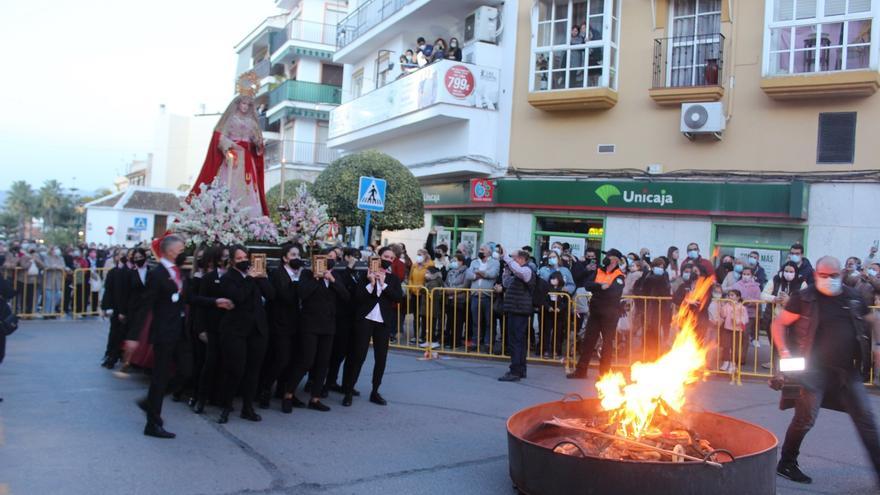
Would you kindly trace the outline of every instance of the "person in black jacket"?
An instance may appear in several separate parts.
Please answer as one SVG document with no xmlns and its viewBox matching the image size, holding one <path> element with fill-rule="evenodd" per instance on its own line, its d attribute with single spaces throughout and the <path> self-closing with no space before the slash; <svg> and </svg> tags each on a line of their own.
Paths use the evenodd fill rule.
<svg viewBox="0 0 880 495">
<path fill-rule="evenodd" d="M 12 314 L 12 309 L 8 302 L 14 298 L 16 294 L 13 284 L 4 277 L 2 272 L 0 272 L 0 306 L 0 318 L 5 318 Z M 0 329 L 0 363 L 2 363 L 5 357 L 6 345 L 6 333 Z M 0 402 L 2 402 L 3 398 L 0 398 Z"/>
<path fill-rule="evenodd" d="M 643 311 L 645 326 L 643 330 L 644 339 L 642 360 L 654 361 L 660 353 L 661 338 L 670 321 L 671 315 L 670 306 L 668 300 L 655 298 L 668 298 L 671 294 L 671 286 L 666 269 L 666 263 L 663 257 L 653 259 L 651 263 L 651 271 L 636 281 L 634 289 L 635 294 L 649 298 L 642 301 L 636 301 Z"/>
<path fill-rule="evenodd" d="M 222 411 L 218 423 L 227 423 L 235 394 L 241 386 L 242 398 L 241 418 L 257 422 L 263 418 L 254 411 L 253 403 L 257 390 L 261 366 L 267 348 L 269 328 L 263 301 L 273 301 L 274 291 L 265 274 L 255 272 L 251 267 L 248 250 L 243 246 L 233 246 L 230 250 L 233 266 L 221 279 L 221 292 L 234 303 L 234 308 L 225 314 L 220 322 L 221 351 L 224 370 Z"/>
<path fill-rule="evenodd" d="M 386 400 L 378 393 L 383 377 L 386 364 L 390 337 L 393 330 L 392 325 L 395 320 L 397 304 L 404 300 L 404 293 L 400 281 L 392 272 L 391 266 L 395 256 L 389 247 L 383 247 L 379 252 L 384 270 L 376 273 L 368 273 L 365 280 L 360 280 L 357 286 L 355 301 L 356 305 L 355 326 L 350 354 L 345 361 L 343 387 L 345 395 L 342 404 L 347 407 L 351 406 L 354 389 L 360 375 L 361 369 L 365 361 L 371 338 L 373 343 L 375 365 L 373 371 L 370 401 L 379 405 L 387 405 Z"/>
<path fill-rule="evenodd" d="M 332 349 L 333 338 L 336 328 L 337 299 L 347 303 L 350 297 L 343 283 L 334 274 L 332 260 L 328 260 L 327 269 L 321 277 L 307 268 L 301 272 L 298 293 L 301 304 L 301 312 L 297 358 L 287 384 L 287 390 L 282 403 L 282 412 L 287 413 L 292 412 L 296 390 L 305 374 L 310 372 L 310 380 L 315 385 L 310 388 L 311 398 L 308 404 L 309 409 L 328 412 L 330 408 L 320 401 L 321 389 L 325 379 Z"/>
<path fill-rule="evenodd" d="M 175 378 L 185 382 L 191 371 L 183 353 L 185 349 L 184 318 L 183 278 L 180 268 L 175 262 L 184 250 L 184 241 L 179 237 L 170 234 L 160 241 L 161 264 L 148 272 L 143 302 L 152 315 L 150 330 L 150 340 L 153 345 L 154 363 L 148 395 L 145 399 L 138 401 L 138 406 L 146 412 L 147 418 L 144 435 L 160 438 L 174 438 L 175 434 L 166 431 L 161 417 L 162 403 L 167 389 L 171 387 L 171 378 L 172 364 L 177 365 Z"/>
<path fill-rule="evenodd" d="M 221 370 L 220 323 L 226 311 L 225 309 L 204 307 L 195 322 L 195 330 L 200 338 L 206 341 L 205 357 L 196 392 L 196 402 L 194 406 L 194 412 L 200 414 L 204 412 L 205 406 L 210 399 L 219 404 L 219 395 L 218 386 Z M 210 259 L 213 269 L 204 275 L 198 288 L 198 296 L 212 298 L 223 298 L 220 279 L 226 274 L 229 264 L 229 250 L 221 244 L 210 249 L 206 256 Z"/>
<path fill-rule="evenodd" d="M 135 248 L 131 253 L 133 269 L 128 272 L 127 294 L 124 314 L 120 314 L 119 318 L 127 323 L 126 336 L 126 351 L 124 357 L 124 361 L 121 371 L 125 372 L 130 369 L 130 361 L 132 352 L 139 340 L 142 332 L 146 331 L 146 325 L 149 312 L 149 308 L 144 301 L 148 271 L 147 262 L 147 252 L 142 248 Z"/>
<path fill-rule="evenodd" d="M 110 328 L 103 362 L 102 366 L 108 369 L 113 369 L 122 356 L 122 345 L 126 335 L 126 322 L 124 316 L 127 306 L 128 291 L 130 272 L 126 265 L 127 261 L 127 251 L 123 249 L 117 252 L 115 256 L 115 265 L 107 274 L 105 278 L 103 298 L 101 302 L 101 308 L 110 320 Z"/>
<path fill-rule="evenodd" d="M 340 393 L 344 393 L 343 387 L 337 383 L 340 369 L 350 353 L 352 344 L 356 312 L 353 304 L 348 304 L 337 295 L 336 330 L 334 336 L 328 372 L 322 393 L 322 397 L 327 397 L 327 392 L 332 391 Z M 353 295 L 364 277 L 355 268 L 361 257 L 360 251 L 355 248 L 346 248 L 343 253 L 344 265 L 340 264 L 334 267 L 334 275 L 345 287 L 349 295 Z"/>
<path fill-rule="evenodd" d="M 270 323 L 269 348 L 271 355 L 265 358 L 270 361 L 268 368 L 264 366 L 260 384 L 259 401 L 260 408 L 269 408 L 272 385 L 282 378 L 282 374 L 290 366 L 295 347 L 300 315 L 298 290 L 303 264 L 301 257 L 302 247 L 294 242 L 282 245 L 282 266 L 269 274 L 269 280 L 275 292 L 275 297 L 269 306 Z M 296 407 L 302 407 L 306 404 L 296 403 Z M 278 386 L 283 386 L 283 381 L 279 381 Z"/>
</svg>

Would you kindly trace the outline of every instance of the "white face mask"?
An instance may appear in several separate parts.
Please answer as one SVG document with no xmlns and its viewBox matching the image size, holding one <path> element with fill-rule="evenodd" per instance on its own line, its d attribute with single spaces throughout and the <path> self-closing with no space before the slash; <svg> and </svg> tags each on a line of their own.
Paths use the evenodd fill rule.
<svg viewBox="0 0 880 495">
<path fill-rule="evenodd" d="M 450 261 L 449 267 L 454 270 L 460 267 L 458 261 L 452 261 L 451 263 Z"/>
<path fill-rule="evenodd" d="M 783 274 L 783 278 L 788 281 L 790 281 L 794 280 L 795 276 L 795 273 L 791 272 L 784 272 Z"/>
<path fill-rule="evenodd" d="M 842 278 L 816 278 L 816 287 L 818 291 L 827 296 L 834 296 L 840 294 L 842 290 Z"/>
<path fill-rule="evenodd" d="M 744 275 L 743 274 L 742 279 L 744 282 L 748 282 L 752 281 L 753 278 L 752 275 Z"/>
<path fill-rule="evenodd" d="M 54 250 L 53 251 L 53 255 L 56 256 L 61 256 L 61 251 L 60 249 L 56 249 Z"/>
<path fill-rule="evenodd" d="M 418 264 L 422 264 L 424 261 L 424 257 L 421 255 L 417 255 L 415 258 L 415 262 Z"/>
<path fill-rule="evenodd" d="M 496 251 L 493 251 L 492 254 L 492 258 L 497 260 L 498 259 L 500 258 L 500 254 Z"/>
<path fill-rule="evenodd" d="M 691 273 L 690 272 L 686 272 L 681 275 L 682 280 L 686 281 L 690 280 L 691 277 Z"/>
<path fill-rule="evenodd" d="M 867 274 L 872 277 L 877 277 L 878 273 L 878 271 L 872 268 L 870 268 L 867 270 Z"/>
</svg>

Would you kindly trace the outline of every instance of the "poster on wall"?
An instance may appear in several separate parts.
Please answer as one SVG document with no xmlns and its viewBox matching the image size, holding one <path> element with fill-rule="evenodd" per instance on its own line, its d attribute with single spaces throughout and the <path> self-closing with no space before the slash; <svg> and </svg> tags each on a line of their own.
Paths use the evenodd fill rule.
<svg viewBox="0 0 880 495">
<path fill-rule="evenodd" d="M 479 234 L 476 232 L 460 232 L 460 241 L 468 244 L 470 248 L 470 252 L 472 257 L 476 257 L 477 250 L 479 246 Z"/>
<path fill-rule="evenodd" d="M 772 277 L 781 265 L 782 261 L 780 250 L 768 250 L 744 248 L 734 248 L 734 257 L 741 260 L 747 264 L 750 251 L 757 251 L 760 257 L 759 260 L 760 265 L 765 268 L 768 277 Z"/>
<path fill-rule="evenodd" d="M 440 227 L 436 227 L 435 247 L 441 244 L 445 244 L 449 248 L 449 252 L 454 252 L 455 247 L 451 245 L 452 243 L 452 235 L 451 231 L 446 230 Z"/>
<path fill-rule="evenodd" d="M 564 243 L 568 243 L 571 249 L 571 253 L 579 258 L 584 256 L 586 244 L 586 239 L 560 236 L 552 236 L 548 239 L 551 246 L 554 242 Z"/>
</svg>

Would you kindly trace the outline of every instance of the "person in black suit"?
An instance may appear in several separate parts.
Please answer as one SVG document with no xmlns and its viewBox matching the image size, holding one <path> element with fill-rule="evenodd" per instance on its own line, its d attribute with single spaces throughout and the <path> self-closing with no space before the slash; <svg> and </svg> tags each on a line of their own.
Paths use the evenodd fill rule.
<svg viewBox="0 0 880 495">
<path fill-rule="evenodd" d="M 241 386 L 243 400 L 241 415 L 243 419 L 258 422 L 263 418 L 254 411 L 253 402 L 257 392 L 260 370 L 267 347 L 269 331 L 264 302 L 274 300 L 274 291 L 265 274 L 255 272 L 250 265 L 249 253 L 244 246 L 235 246 L 229 249 L 234 266 L 221 278 L 221 292 L 234 303 L 234 308 L 225 314 L 220 323 L 221 348 L 222 360 L 224 369 L 222 411 L 218 422 L 222 424 L 227 422 L 235 394 Z"/>
<path fill-rule="evenodd" d="M 300 279 L 298 293 L 301 304 L 301 313 L 298 343 L 297 359 L 287 384 L 287 390 L 282 403 L 282 412 L 287 413 L 292 412 L 297 387 L 304 376 L 311 371 L 310 378 L 314 385 L 311 389 L 311 399 L 307 405 L 311 409 L 328 412 L 330 408 L 320 401 L 321 389 L 327 372 L 336 325 L 337 299 L 347 303 L 350 296 L 343 283 L 334 276 L 332 260 L 328 260 L 327 270 L 321 277 L 308 269 L 303 270 Z"/>
<path fill-rule="evenodd" d="M 116 253 L 115 265 L 106 275 L 104 285 L 104 291 L 101 308 L 110 320 L 110 328 L 103 362 L 102 366 L 108 369 L 113 369 L 122 356 L 122 345 L 126 335 L 126 323 L 124 315 L 126 311 L 129 285 L 130 270 L 127 266 L 127 251 L 123 249 Z"/>
<path fill-rule="evenodd" d="M 124 312 L 118 317 L 127 323 L 126 336 L 126 348 L 123 365 L 120 371 L 127 372 L 130 368 L 131 355 L 146 325 L 149 312 L 149 307 L 145 304 L 144 299 L 148 271 L 147 264 L 147 252 L 142 248 L 135 248 L 131 253 L 131 258 L 134 268 L 128 272 L 127 293 Z"/>
<path fill-rule="evenodd" d="M 386 400 L 378 393 L 385 369 L 390 338 L 397 305 L 405 299 L 401 282 L 391 271 L 392 263 L 395 258 L 394 253 L 387 247 L 383 247 L 379 252 L 384 270 L 376 273 L 368 273 L 366 283 L 359 284 L 356 294 L 356 316 L 351 353 L 345 361 L 343 389 L 344 393 L 343 406 L 351 406 L 354 387 L 357 382 L 372 338 L 375 363 L 372 380 L 372 390 L 369 401 L 379 405 L 387 405 Z"/>
<path fill-rule="evenodd" d="M 180 382 L 185 382 L 191 372 L 191 362 L 184 353 L 187 347 L 184 331 L 184 319 L 185 313 L 183 293 L 184 281 L 182 273 L 177 261 L 184 251 L 184 240 L 174 235 L 169 235 L 162 239 L 159 246 L 161 255 L 160 264 L 147 274 L 146 285 L 143 302 L 151 310 L 152 318 L 150 326 L 150 341 L 153 345 L 154 363 L 148 395 L 145 399 L 138 401 L 138 406 L 146 412 L 147 418 L 144 435 L 167 439 L 173 438 L 177 435 L 165 430 L 161 414 L 164 396 L 171 383 L 171 370 L 174 363 L 176 370 L 175 378 Z"/>
<path fill-rule="evenodd" d="M 342 363 L 350 353 L 355 317 L 355 309 L 353 304 L 346 304 L 337 298 L 336 327 L 336 332 L 334 336 L 328 373 L 321 397 L 326 397 L 328 391 L 344 393 L 342 386 L 337 382 Z M 361 257 L 360 251 L 355 248 L 347 248 L 343 252 L 344 265 L 340 264 L 334 267 L 334 276 L 341 281 L 350 295 L 356 294 L 357 287 L 362 284 L 363 274 L 355 269 Z"/>
<path fill-rule="evenodd" d="M 283 373 L 290 365 L 294 351 L 300 314 L 298 290 L 303 264 L 301 257 L 302 247 L 296 243 L 287 243 L 282 246 L 282 266 L 270 273 L 269 280 L 275 292 L 275 297 L 269 307 L 270 321 L 269 352 L 273 355 L 266 357 L 270 362 L 268 367 L 264 365 L 264 371 L 261 377 L 259 406 L 264 409 L 269 407 L 272 385 L 279 380 L 278 387 L 283 386 L 281 379 Z M 302 407 L 306 404 L 296 401 L 295 406 Z"/>
<path fill-rule="evenodd" d="M 206 341 L 205 356 L 196 391 L 196 401 L 193 409 L 195 413 L 202 414 L 209 399 L 219 403 L 220 396 L 218 389 L 219 377 L 221 373 L 221 340 L 219 330 L 221 320 L 227 310 L 215 307 L 203 307 L 198 317 L 194 323 L 194 331 L 200 339 Z M 221 279 L 227 272 L 230 257 L 228 248 L 219 245 L 210 249 L 206 255 L 210 262 L 210 270 L 204 275 L 198 288 L 198 296 L 212 298 L 222 298 Z"/>
</svg>

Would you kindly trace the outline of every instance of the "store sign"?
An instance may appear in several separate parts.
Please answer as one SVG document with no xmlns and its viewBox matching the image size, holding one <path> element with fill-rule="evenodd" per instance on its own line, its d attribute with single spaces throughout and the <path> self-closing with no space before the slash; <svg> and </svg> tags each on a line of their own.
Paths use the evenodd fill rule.
<svg viewBox="0 0 880 495">
<path fill-rule="evenodd" d="M 749 254 L 753 251 L 759 252 L 759 264 L 764 267 L 767 272 L 768 277 L 772 277 L 782 264 L 781 252 L 777 250 L 770 250 L 743 248 L 734 248 L 734 256 L 735 258 L 743 261 L 748 267 L 748 260 Z"/>
<path fill-rule="evenodd" d="M 500 92 L 499 69 L 467 64 L 449 60 L 445 60 L 428 65 L 386 85 L 343 104 L 331 111 L 330 115 L 329 138 L 333 139 L 343 135 L 441 103 L 496 111 Z"/>
<path fill-rule="evenodd" d="M 573 255 L 579 257 L 583 257 L 585 253 L 586 240 L 582 238 L 555 236 L 551 236 L 549 239 L 549 244 L 552 245 L 557 242 L 561 244 L 568 243 L 570 246 L 570 250 Z"/>
<path fill-rule="evenodd" d="M 490 179 L 471 179 L 470 184 L 470 200 L 473 202 L 493 202 L 494 185 Z"/>
<path fill-rule="evenodd" d="M 680 214 L 739 216 L 806 219 L 808 186 L 798 181 L 780 184 L 669 182 L 609 181 L 564 181 L 503 179 L 496 181 L 495 205 L 522 208 L 543 208 L 563 210 L 610 211 Z"/>
</svg>

